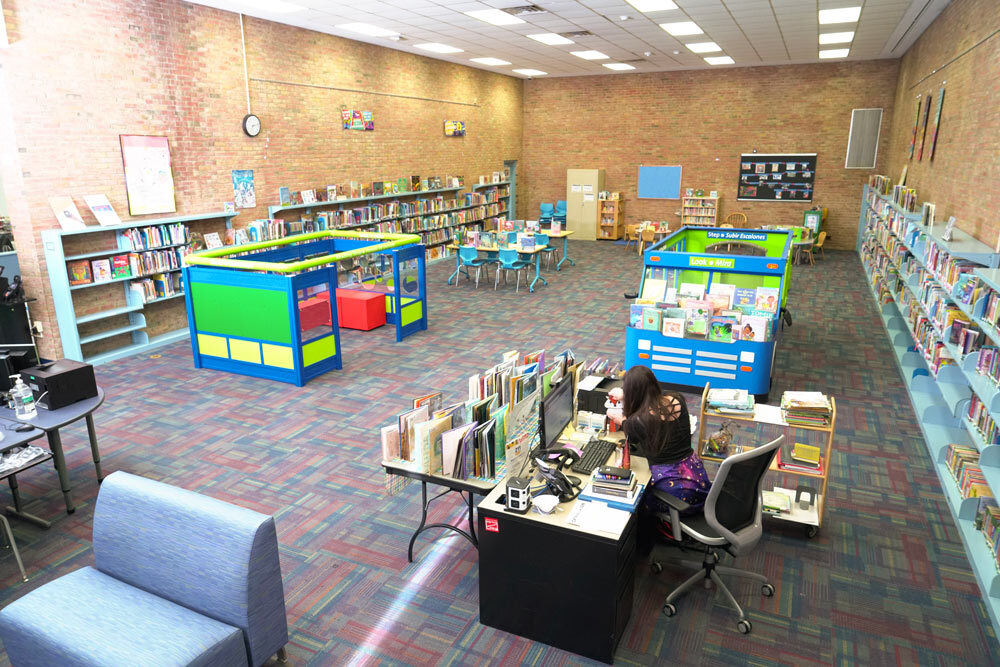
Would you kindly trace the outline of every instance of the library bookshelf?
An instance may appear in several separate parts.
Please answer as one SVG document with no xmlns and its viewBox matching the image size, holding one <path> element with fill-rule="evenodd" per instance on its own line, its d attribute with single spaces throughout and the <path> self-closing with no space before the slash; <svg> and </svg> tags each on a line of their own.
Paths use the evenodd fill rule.
<svg viewBox="0 0 1000 667">
<path fill-rule="evenodd" d="M 822 525 L 825 503 L 827 496 L 827 483 L 832 457 L 837 411 L 835 398 L 830 396 L 831 412 L 829 425 L 820 427 L 800 424 L 790 424 L 783 418 L 781 407 L 757 403 L 753 415 L 737 415 L 715 411 L 708 407 L 709 383 L 705 384 L 701 401 L 697 437 L 697 451 L 703 460 L 722 463 L 723 457 L 714 456 L 706 450 L 707 441 L 705 435 L 707 420 L 740 422 L 779 427 L 787 431 L 811 432 L 822 437 L 819 472 L 808 472 L 779 468 L 775 457 L 768 470 L 775 473 L 806 479 L 806 484 L 818 484 L 820 488 L 814 502 L 806 509 L 799 508 L 795 500 L 796 490 L 774 486 L 773 491 L 786 494 L 792 499 L 792 511 L 780 513 L 765 513 L 768 517 L 804 525 L 807 537 L 814 537 Z M 762 443 L 770 439 L 758 437 L 758 442 Z"/>
<path fill-rule="evenodd" d="M 617 240 L 622 238 L 623 232 L 624 202 L 620 199 L 601 199 L 599 202 L 599 218 L 597 240 Z"/>
<path fill-rule="evenodd" d="M 168 252 L 182 255 L 190 245 L 191 230 L 199 233 L 222 232 L 230 225 L 235 213 L 211 212 L 200 214 L 133 220 L 112 226 L 89 227 L 83 230 L 50 229 L 42 231 L 42 240 L 64 357 L 95 364 L 124 357 L 187 338 L 188 331 L 183 288 L 164 296 L 146 299 L 132 289 L 135 282 L 155 275 L 180 276 L 182 262 L 175 268 L 159 270 L 96 282 L 70 285 L 69 264 L 82 261 L 109 260 L 113 257 L 131 254 Z M 148 232 L 152 228 L 183 224 L 185 230 L 183 242 L 154 245 L 134 250 L 130 237 L 133 230 Z"/>
<path fill-rule="evenodd" d="M 951 284 L 929 266 L 928 256 L 943 253 L 951 261 L 970 262 L 981 266 L 968 274 L 992 289 L 1000 292 L 1000 254 L 957 228 L 951 240 L 943 239 L 944 225 L 924 226 L 921 213 L 909 210 L 870 186 L 863 187 L 857 248 L 896 363 L 905 385 L 931 460 L 977 581 L 994 628 L 1000 632 L 1000 575 L 992 548 L 975 524 L 979 498 L 964 498 L 945 458 L 949 443 L 974 448 L 980 452 L 979 464 L 989 487 L 1000 493 L 1000 444 L 989 444 L 977 425 L 968 418 L 970 402 L 977 396 L 993 419 L 1000 420 L 1000 389 L 991 378 L 977 371 L 980 349 L 965 354 L 949 340 L 949 333 L 930 325 L 917 332 L 910 320 L 934 320 L 924 304 L 923 294 L 934 290 L 960 311 L 989 338 L 1000 343 L 996 328 L 983 318 L 987 295 L 969 305 L 956 296 L 961 285 Z M 935 368 L 928 356 L 927 340 L 942 344 L 955 362 Z"/>
<path fill-rule="evenodd" d="M 719 197 L 682 197 L 681 226 L 708 226 L 713 227 L 717 226 L 717 217 L 719 202 Z"/>
</svg>

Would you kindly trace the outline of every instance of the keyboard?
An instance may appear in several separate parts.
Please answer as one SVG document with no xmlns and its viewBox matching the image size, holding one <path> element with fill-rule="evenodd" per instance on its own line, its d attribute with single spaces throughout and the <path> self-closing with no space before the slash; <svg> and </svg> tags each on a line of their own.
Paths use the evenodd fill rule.
<svg viewBox="0 0 1000 667">
<path fill-rule="evenodd" d="M 591 474 L 593 470 L 601 466 L 605 465 L 610 455 L 615 451 L 617 443 L 609 440 L 597 440 L 587 443 L 583 448 L 582 458 L 570 468 L 574 472 L 587 475 Z"/>
</svg>

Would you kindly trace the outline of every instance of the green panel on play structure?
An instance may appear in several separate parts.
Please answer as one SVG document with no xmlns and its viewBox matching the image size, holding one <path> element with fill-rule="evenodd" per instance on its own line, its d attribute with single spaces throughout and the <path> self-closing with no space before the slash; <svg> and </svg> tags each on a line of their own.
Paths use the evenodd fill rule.
<svg viewBox="0 0 1000 667">
<path fill-rule="evenodd" d="M 291 337 L 287 298 L 287 292 L 282 291 L 194 282 L 190 287 L 197 331 L 236 336 L 265 341 L 291 344 Z"/>
</svg>

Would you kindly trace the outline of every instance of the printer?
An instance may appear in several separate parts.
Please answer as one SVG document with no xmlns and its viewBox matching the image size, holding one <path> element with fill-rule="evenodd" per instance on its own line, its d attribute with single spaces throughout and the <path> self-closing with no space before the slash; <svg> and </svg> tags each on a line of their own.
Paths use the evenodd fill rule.
<svg viewBox="0 0 1000 667">
<path fill-rule="evenodd" d="M 92 365 L 67 359 L 62 359 L 32 367 L 21 371 L 22 380 L 31 388 L 36 402 L 42 408 L 54 410 L 97 395 L 96 379 Z"/>
</svg>

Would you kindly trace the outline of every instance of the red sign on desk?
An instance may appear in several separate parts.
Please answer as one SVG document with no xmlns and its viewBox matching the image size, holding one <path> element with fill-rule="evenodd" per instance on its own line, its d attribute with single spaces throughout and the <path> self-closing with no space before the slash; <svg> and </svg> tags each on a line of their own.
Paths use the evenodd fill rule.
<svg viewBox="0 0 1000 667">
<path fill-rule="evenodd" d="M 494 518 L 487 517 L 484 518 L 485 526 L 485 531 L 497 533 L 499 532 L 498 519 Z"/>
</svg>

